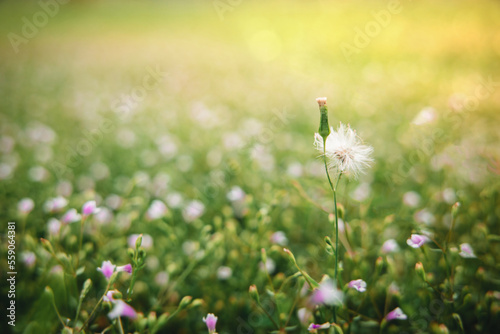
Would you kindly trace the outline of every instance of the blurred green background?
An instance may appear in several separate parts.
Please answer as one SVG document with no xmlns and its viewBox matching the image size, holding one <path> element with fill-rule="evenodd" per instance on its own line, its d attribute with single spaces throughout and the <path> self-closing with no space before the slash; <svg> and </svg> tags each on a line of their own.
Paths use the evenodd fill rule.
<svg viewBox="0 0 500 334">
<path fill-rule="evenodd" d="M 324 253 L 323 237 L 332 233 L 325 211 L 333 206 L 321 165 L 312 144 L 319 118 L 315 97 L 328 96 L 331 124 L 350 123 L 364 141 L 374 147 L 375 165 L 365 176 L 342 184 L 340 198 L 353 233 L 352 244 L 357 256 L 347 257 L 344 281 L 372 275 L 384 239 L 395 238 L 404 251 L 385 261 L 395 268 L 372 282 L 374 303 L 358 305 L 363 313 L 378 319 L 384 308 L 384 290 L 393 281 L 403 290 L 399 304 L 411 318 L 429 305 L 412 270 L 421 255 L 404 244 L 411 232 L 426 228 L 442 239 L 448 231 L 451 204 L 460 200 L 464 209 L 457 220 L 456 243 L 470 242 L 481 260 L 462 264 L 464 294 L 473 293 L 475 306 L 465 305 L 460 311 L 468 332 L 487 332 L 498 325 L 498 315 L 483 318 L 486 291 L 499 290 L 498 242 L 484 242 L 487 234 L 499 234 L 500 116 L 500 7 L 498 1 L 89 1 L 71 1 L 46 9 L 37 1 L 0 1 L 0 124 L 2 150 L 0 161 L 0 218 L 3 222 L 18 219 L 17 204 L 22 197 L 33 197 L 35 208 L 26 221 L 27 234 L 19 248 L 37 253 L 37 268 L 18 268 L 18 332 L 53 332 L 59 329 L 55 314 L 40 294 L 46 285 L 58 285 L 47 269 L 54 264 L 42 251 L 38 239 L 47 236 L 46 224 L 51 215 L 42 210 L 45 200 L 63 193 L 77 209 L 88 199 L 97 198 L 113 215 L 108 223 L 92 222 L 84 239 L 87 260 L 85 273 L 73 282 L 79 287 L 90 276 L 96 288 L 85 309 L 91 310 L 105 285 L 96 269 L 106 259 L 126 264 L 126 237 L 132 233 L 152 234 L 155 247 L 147 252 L 152 262 L 139 278 L 135 308 L 145 313 L 171 311 L 184 294 L 205 300 L 203 307 L 176 318 L 168 333 L 204 333 L 203 315 L 212 311 L 219 316 L 219 334 L 235 333 L 255 310 L 248 296 L 248 285 L 257 284 L 262 294 L 268 281 L 259 267 L 261 247 L 267 249 L 276 266 L 273 276 L 278 282 L 295 271 L 270 236 L 276 231 L 285 231 L 290 248 L 313 277 L 332 273 L 331 259 Z M 153 199 L 164 200 L 172 211 L 166 219 L 148 221 L 144 214 Z M 54 292 L 67 317 L 74 315 L 76 291 L 66 290 Z M 183 212 L 191 199 L 204 203 L 204 215 L 187 224 Z M 241 208 L 226 197 L 235 185 L 247 194 Z M 401 196 L 412 190 L 422 197 L 416 209 L 405 206 Z M 410 321 L 394 331 L 427 332 L 417 321 Z M 424 209 L 436 217 L 429 225 L 418 221 L 414 213 Z M 255 333 L 264 333 L 273 326 L 266 319 L 250 326 Z M 221 265 L 232 268 L 232 277 L 226 281 L 215 274 Z M 70 253 L 76 248 L 69 235 L 58 247 Z M 443 270 L 430 254 L 429 264 L 439 280 Z M 486 270 L 491 280 L 474 280 L 478 266 Z M 110 195 L 118 195 L 124 202 L 115 208 L 106 201 Z M 169 284 L 154 283 L 158 272 L 167 272 Z M 177 209 L 170 203 L 172 193 L 183 199 Z M 294 311 L 293 325 L 299 325 Z M 159 74 L 148 82 L 150 73 Z M 165 290 L 164 300 L 156 297 Z"/>
</svg>

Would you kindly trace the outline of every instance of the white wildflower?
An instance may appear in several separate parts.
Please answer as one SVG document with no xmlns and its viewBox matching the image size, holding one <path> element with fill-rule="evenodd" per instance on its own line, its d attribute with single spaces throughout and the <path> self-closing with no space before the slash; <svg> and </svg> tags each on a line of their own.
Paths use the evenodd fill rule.
<svg viewBox="0 0 500 334">
<path fill-rule="evenodd" d="M 331 131 L 326 140 L 326 150 L 324 151 L 323 139 L 318 132 L 315 135 L 315 146 L 322 154 L 326 154 L 329 168 L 334 169 L 338 172 L 347 173 L 356 176 L 363 172 L 365 168 L 369 167 L 373 159 L 369 156 L 373 153 L 373 148 L 362 143 L 361 139 L 357 136 L 356 132 L 349 127 L 341 123 L 337 131 L 334 131 L 332 126 Z"/>
</svg>

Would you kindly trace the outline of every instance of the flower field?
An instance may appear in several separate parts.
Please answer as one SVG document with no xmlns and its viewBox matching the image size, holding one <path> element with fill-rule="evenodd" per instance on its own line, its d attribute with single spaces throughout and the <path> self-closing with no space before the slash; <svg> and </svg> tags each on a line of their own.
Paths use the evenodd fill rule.
<svg viewBox="0 0 500 334">
<path fill-rule="evenodd" d="M 498 333 L 500 323 L 500 7 L 496 1 L 295 1 L 152 1 L 42 0 L 0 2 L 0 121 L 1 307 L 0 333 L 177 333 L 181 334 L 340 333 Z"/>
</svg>

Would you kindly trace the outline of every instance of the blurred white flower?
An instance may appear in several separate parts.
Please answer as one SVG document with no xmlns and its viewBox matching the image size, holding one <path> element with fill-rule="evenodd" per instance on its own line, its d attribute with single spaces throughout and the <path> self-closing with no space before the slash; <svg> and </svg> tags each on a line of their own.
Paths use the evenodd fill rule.
<svg viewBox="0 0 500 334">
<path fill-rule="evenodd" d="M 7 154 L 11 152 L 14 147 L 15 143 L 15 141 L 12 137 L 8 136 L 4 136 L 0 137 L 0 152 Z"/>
<path fill-rule="evenodd" d="M 77 213 L 77 210 L 73 208 L 73 209 L 68 210 L 63 216 L 61 219 L 62 222 L 67 224 L 76 222 L 81 220 L 81 215 Z"/>
<path fill-rule="evenodd" d="M 407 244 L 413 248 L 419 248 L 424 244 L 429 241 L 429 238 L 427 236 L 423 235 L 416 234 L 412 234 L 410 238 L 408 239 L 407 240 Z"/>
<path fill-rule="evenodd" d="M 94 214 L 94 220 L 99 223 L 101 224 L 105 224 L 110 223 L 113 219 L 114 216 L 112 212 L 108 208 L 102 207 Z"/>
<path fill-rule="evenodd" d="M 10 177 L 13 172 L 15 167 L 13 165 L 6 163 L 0 163 L 0 180 L 7 179 Z"/>
<path fill-rule="evenodd" d="M 282 231 L 276 231 L 271 235 L 270 240 L 273 243 L 277 244 L 281 246 L 285 246 L 288 244 L 288 240 L 285 233 Z"/>
<path fill-rule="evenodd" d="M 292 162 L 287 168 L 287 174 L 291 176 L 291 177 L 298 178 L 302 176 L 303 174 L 303 165 L 298 162 Z"/>
<path fill-rule="evenodd" d="M 181 207 L 183 203 L 183 198 L 181 194 L 177 192 L 171 192 L 173 193 L 169 193 L 166 197 L 166 201 L 169 207 L 176 209 Z"/>
<path fill-rule="evenodd" d="M 149 207 L 146 213 L 146 217 L 150 220 L 160 219 L 160 218 L 164 217 L 168 210 L 167 206 L 161 201 L 159 200 L 154 200 Z"/>
<path fill-rule="evenodd" d="M 48 222 L 47 223 L 47 228 L 49 235 L 51 235 L 53 236 L 58 234 L 60 230 L 61 226 L 61 222 L 58 219 L 54 218 L 50 218 Z"/>
<path fill-rule="evenodd" d="M 397 308 L 387 314 L 385 318 L 388 321 L 396 319 L 401 320 L 405 320 L 407 319 L 407 315 L 398 307 Z"/>
<path fill-rule="evenodd" d="M 244 200 L 246 195 L 244 191 L 238 186 L 233 186 L 226 196 L 228 200 L 232 202 Z"/>
<path fill-rule="evenodd" d="M 203 215 L 205 211 L 205 207 L 203 203 L 197 200 L 194 200 L 189 202 L 183 211 L 183 217 L 187 223 L 191 222 L 197 219 Z"/>
<path fill-rule="evenodd" d="M 267 258 L 265 267 L 263 262 L 259 262 L 259 268 L 264 271 L 267 270 L 268 273 L 271 274 L 275 271 L 276 265 L 274 260 L 270 258 Z"/>
<path fill-rule="evenodd" d="M 67 199 L 63 197 L 59 196 L 60 197 L 52 198 L 50 199 L 45 202 L 44 207 L 45 211 L 48 212 L 58 212 L 62 210 L 68 203 Z"/>
<path fill-rule="evenodd" d="M 147 249 L 151 249 L 153 246 L 153 238 L 148 234 L 144 234 L 143 233 L 141 246 L 144 247 L 147 251 Z M 135 249 L 135 245 L 137 240 L 140 235 L 141 234 L 133 234 L 128 237 L 127 242 L 129 247 Z"/>
<path fill-rule="evenodd" d="M 23 198 L 18 204 L 18 210 L 20 213 L 25 215 L 29 213 L 33 210 L 34 206 L 34 201 L 30 198 Z"/>
<path fill-rule="evenodd" d="M 332 126 L 331 131 L 326 140 L 326 148 L 325 152 L 327 159 L 328 167 L 337 171 L 340 172 L 351 174 L 356 177 L 372 164 L 373 159 L 370 157 L 373 151 L 372 147 L 362 144 L 362 142 L 353 129 L 340 123 L 339 129 L 335 132 Z M 324 154 L 323 143 L 323 139 L 319 133 L 316 133 L 314 143 L 317 150 Z"/>
<path fill-rule="evenodd" d="M 90 169 L 91 173 L 95 180 L 101 180 L 106 178 L 109 177 L 110 173 L 109 168 L 107 165 L 102 162 L 96 162 L 91 165 Z"/>
<path fill-rule="evenodd" d="M 420 111 L 420 113 L 412 120 L 412 124 L 418 125 L 422 125 L 428 123 L 433 122 L 437 117 L 436 113 L 434 109 L 430 107 L 427 107 Z"/>
<path fill-rule="evenodd" d="M 182 244 L 182 248 L 184 253 L 189 256 L 193 255 L 198 249 L 199 248 L 199 244 L 196 242 L 191 240 L 187 240 Z"/>
<path fill-rule="evenodd" d="M 420 202 L 421 198 L 419 194 L 413 191 L 408 191 L 410 192 L 406 192 L 403 196 L 403 203 L 408 206 L 413 208 L 418 206 Z"/>
<path fill-rule="evenodd" d="M 230 267 L 224 266 L 220 266 L 217 270 L 217 276 L 219 280 L 225 280 L 229 279 L 232 275 L 232 270 Z"/>
<path fill-rule="evenodd" d="M 466 258 L 476 258 L 476 256 L 470 244 L 466 243 L 462 243 L 460 246 L 461 251 L 459 254 L 461 257 Z"/>
<path fill-rule="evenodd" d="M 449 204 L 454 204 L 456 201 L 456 195 L 454 189 L 450 188 L 445 188 L 442 193 L 442 197 L 445 202 Z"/>
<path fill-rule="evenodd" d="M 165 271 L 161 271 L 157 273 L 154 279 L 157 285 L 161 287 L 166 285 L 168 283 L 169 279 L 169 274 Z"/>
<path fill-rule="evenodd" d="M 308 324 L 310 319 L 312 315 L 312 312 L 306 308 L 301 308 L 297 310 L 297 316 L 300 322 L 304 325 Z"/>
<path fill-rule="evenodd" d="M 414 220 L 420 223 L 423 223 L 427 225 L 431 224 L 435 222 L 435 218 L 433 214 L 429 211 L 427 209 L 423 209 L 418 211 L 414 214 Z"/>
<path fill-rule="evenodd" d="M 61 196 L 68 197 L 72 194 L 73 190 L 73 186 L 72 183 L 66 180 L 62 180 L 57 184 L 56 191 L 57 195 Z"/>
<path fill-rule="evenodd" d="M 113 194 L 111 194 L 106 197 L 105 202 L 107 206 L 114 210 L 117 210 L 121 205 L 123 200 L 122 199 L 119 195 Z"/>
<path fill-rule="evenodd" d="M 34 166 L 36 167 L 32 167 L 29 171 L 29 176 L 32 181 L 38 182 L 42 182 L 46 180 L 49 176 L 49 173 L 44 167 L 40 166 Z"/>
<path fill-rule="evenodd" d="M 395 252 L 399 250 L 399 246 L 395 239 L 389 239 L 387 240 L 386 240 L 382 246 L 381 251 L 385 254 Z"/>
<path fill-rule="evenodd" d="M 21 254 L 22 261 L 26 266 L 30 268 L 33 267 L 36 261 L 36 254 L 30 251 L 26 251 Z"/>
<path fill-rule="evenodd" d="M 319 287 L 314 290 L 310 300 L 313 305 L 321 305 L 321 304 L 333 306 L 334 305 L 341 305 L 343 300 L 344 295 L 342 291 L 337 288 L 335 283 L 331 280 L 326 280 L 321 282 Z"/>
<path fill-rule="evenodd" d="M 362 182 L 351 194 L 351 198 L 359 202 L 361 202 L 369 198 L 371 192 L 371 188 L 370 183 L 366 182 Z"/>
<path fill-rule="evenodd" d="M 348 287 L 356 289 L 359 292 L 365 292 L 366 290 L 367 284 L 364 280 L 360 279 L 356 279 L 358 280 L 353 280 L 348 283 Z"/>
</svg>

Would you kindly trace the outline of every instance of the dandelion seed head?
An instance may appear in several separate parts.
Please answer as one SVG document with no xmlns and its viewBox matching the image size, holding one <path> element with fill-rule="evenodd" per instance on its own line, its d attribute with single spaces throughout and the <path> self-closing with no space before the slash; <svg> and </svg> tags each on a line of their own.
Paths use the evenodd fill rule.
<svg viewBox="0 0 500 334">
<path fill-rule="evenodd" d="M 363 144 L 361 140 L 353 129 L 341 123 L 336 132 L 332 127 L 330 133 L 326 139 L 326 146 L 324 146 L 324 141 L 320 134 L 316 133 L 314 142 L 316 149 L 326 156 L 328 168 L 357 177 L 359 174 L 364 173 L 364 170 L 369 167 L 373 161 L 371 155 L 373 151 L 372 147 Z"/>
</svg>

